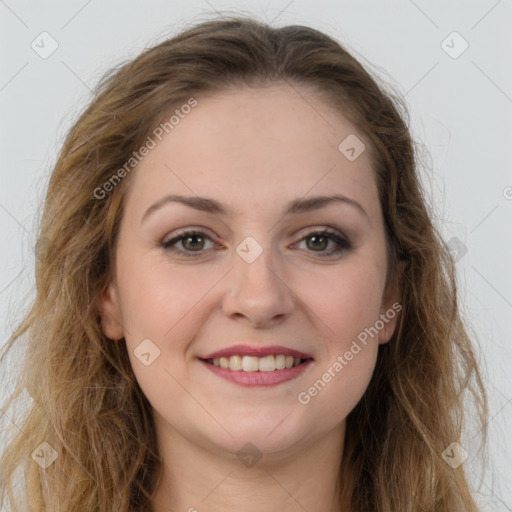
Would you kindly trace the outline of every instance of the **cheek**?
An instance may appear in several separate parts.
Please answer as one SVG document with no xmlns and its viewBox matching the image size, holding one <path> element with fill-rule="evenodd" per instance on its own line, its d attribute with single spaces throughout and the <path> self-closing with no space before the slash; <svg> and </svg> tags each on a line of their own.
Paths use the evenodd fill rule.
<svg viewBox="0 0 512 512">
<path fill-rule="evenodd" d="M 182 333 L 184 328 L 192 323 L 189 319 L 202 313 L 207 293 L 219 279 L 215 270 L 208 270 L 196 265 L 176 267 L 160 262 L 152 264 L 145 263 L 128 266 L 124 270 L 124 288 L 120 291 L 124 299 L 123 306 L 125 329 L 134 337 L 153 337 L 159 340 Z M 137 267 L 137 271 L 132 270 Z"/>
<path fill-rule="evenodd" d="M 375 366 L 378 350 L 378 336 L 375 326 L 379 318 L 384 280 L 384 270 L 378 260 L 360 262 L 340 268 L 335 274 L 326 275 L 323 280 L 319 277 L 305 279 L 302 295 L 307 298 L 307 305 L 321 321 L 322 330 L 325 334 L 322 363 L 318 368 L 308 388 L 303 389 L 303 399 L 299 399 L 299 403 L 311 405 L 311 411 L 328 403 L 336 412 L 338 420 L 343 419 L 359 401 L 368 386 Z"/>
<path fill-rule="evenodd" d="M 347 343 L 356 338 L 361 331 L 373 325 L 379 317 L 382 297 L 384 278 L 384 272 L 379 263 L 359 262 L 354 260 L 355 264 L 341 266 L 335 271 L 327 273 L 312 275 L 303 275 L 300 286 L 300 295 L 311 309 L 324 324 L 326 334 L 333 340 L 332 344 L 341 349 Z"/>
<path fill-rule="evenodd" d="M 315 280 L 311 277 L 304 279 L 302 293 L 307 299 L 307 305 L 321 321 L 322 331 L 325 335 L 321 349 L 323 350 L 321 364 L 318 364 L 312 376 L 297 398 L 299 404 L 307 410 L 311 418 L 323 418 L 324 427 L 329 427 L 344 419 L 358 403 L 366 390 L 373 374 L 378 352 L 378 336 L 373 329 L 379 318 L 383 285 L 383 269 L 378 261 L 373 263 L 366 262 L 340 267 L 338 271 L 322 278 L 317 275 Z M 332 412 L 325 416 L 325 409 Z"/>
<path fill-rule="evenodd" d="M 142 261 L 138 263 L 133 262 L 119 268 L 120 293 L 122 297 L 123 323 L 126 333 L 125 338 L 131 365 L 138 383 L 146 396 L 155 408 L 165 407 L 165 399 L 161 404 L 162 396 L 173 397 L 180 396 L 180 389 L 176 382 L 184 382 L 188 379 L 187 368 L 184 364 L 191 341 L 197 337 L 197 332 L 206 321 L 210 313 L 209 292 L 223 275 L 213 270 L 203 271 L 200 266 L 172 267 L 162 262 L 151 264 Z"/>
<path fill-rule="evenodd" d="M 312 375 L 312 380 L 298 393 L 297 400 L 306 415 L 304 416 L 310 424 L 307 428 L 317 429 L 319 420 L 323 429 L 333 428 L 347 417 L 361 399 L 369 385 L 375 366 L 378 348 L 376 344 L 368 345 L 355 349 L 337 351 L 331 360 Z"/>
</svg>

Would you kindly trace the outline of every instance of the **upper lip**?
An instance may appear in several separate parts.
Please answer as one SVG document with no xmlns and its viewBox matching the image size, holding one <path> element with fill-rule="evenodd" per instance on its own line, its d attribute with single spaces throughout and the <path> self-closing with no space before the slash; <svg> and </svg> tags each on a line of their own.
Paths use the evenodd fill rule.
<svg viewBox="0 0 512 512">
<path fill-rule="evenodd" d="M 223 357 L 228 357 L 236 355 L 242 355 L 257 357 L 263 357 L 271 355 L 279 355 L 292 356 L 295 358 L 307 359 L 313 357 L 310 355 L 287 347 L 274 345 L 266 347 L 245 345 L 239 344 L 241 345 L 235 345 L 209 354 L 201 357 L 201 359 L 213 359 Z"/>
</svg>

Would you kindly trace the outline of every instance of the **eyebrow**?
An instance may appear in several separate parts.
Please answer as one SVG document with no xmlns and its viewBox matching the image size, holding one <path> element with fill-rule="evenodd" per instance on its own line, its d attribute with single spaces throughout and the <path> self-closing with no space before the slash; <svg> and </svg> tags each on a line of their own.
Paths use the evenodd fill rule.
<svg viewBox="0 0 512 512">
<path fill-rule="evenodd" d="M 216 215 L 232 216 L 233 212 L 230 208 L 214 199 L 196 196 L 167 195 L 156 202 L 148 208 L 141 219 L 141 224 L 152 213 L 160 209 L 165 205 L 169 203 L 177 203 L 182 204 L 197 210 Z M 339 203 L 347 204 L 355 208 L 369 220 L 369 216 L 364 208 L 356 201 L 346 196 L 337 194 L 328 196 L 315 196 L 304 199 L 297 199 L 289 202 L 284 211 L 284 215 L 307 213 L 327 207 L 329 205 Z"/>
</svg>

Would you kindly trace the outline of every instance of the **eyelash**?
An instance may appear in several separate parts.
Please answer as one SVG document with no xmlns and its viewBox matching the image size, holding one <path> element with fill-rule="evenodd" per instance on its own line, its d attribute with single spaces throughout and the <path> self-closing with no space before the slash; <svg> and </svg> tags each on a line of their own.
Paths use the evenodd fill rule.
<svg viewBox="0 0 512 512">
<path fill-rule="evenodd" d="M 316 230 L 311 231 L 302 237 L 301 242 L 314 236 L 326 237 L 338 244 L 338 248 L 330 251 L 321 251 L 317 253 L 320 258 L 327 258 L 338 254 L 344 251 L 351 249 L 351 244 L 348 239 L 340 235 L 334 230 L 327 228 L 328 229 Z M 179 233 L 178 235 L 167 241 L 162 241 L 159 245 L 167 251 L 181 254 L 188 258 L 196 258 L 204 254 L 204 250 L 196 251 L 181 251 L 172 246 L 178 242 L 187 238 L 192 237 L 199 236 L 207 240 L 213 241 L 204 231 L 198 230 L 190 230 Z M 317 251 L 307 251 L 310 252 L 315 252 Z"/>
</svg>

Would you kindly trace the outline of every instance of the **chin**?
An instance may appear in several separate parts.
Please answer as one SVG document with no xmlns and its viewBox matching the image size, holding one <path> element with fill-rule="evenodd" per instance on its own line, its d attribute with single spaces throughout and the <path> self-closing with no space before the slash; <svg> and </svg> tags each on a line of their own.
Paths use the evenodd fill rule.
<svg viewBox="0 0 512 512">
<path fill-rule="evenodd" d="M 214 436 L 209 439 L 210 443 L 215 445 L 218 450 L 235 454 L 239 456 L 241 451 L 253 450 L 260 455 L 279 454 L 283 456 L 292 451 L 299 445 L 308 441 L 312 436 L 312 429 L 302 428 L 292 420 L 293 413 L 287 418 L 289 411 L 275 419 L 256 422 L 249 418 L 244 421 L 225 422 L 224 425 L 231 435 L 224 432 L 222 436 Z"/>
</svg>

